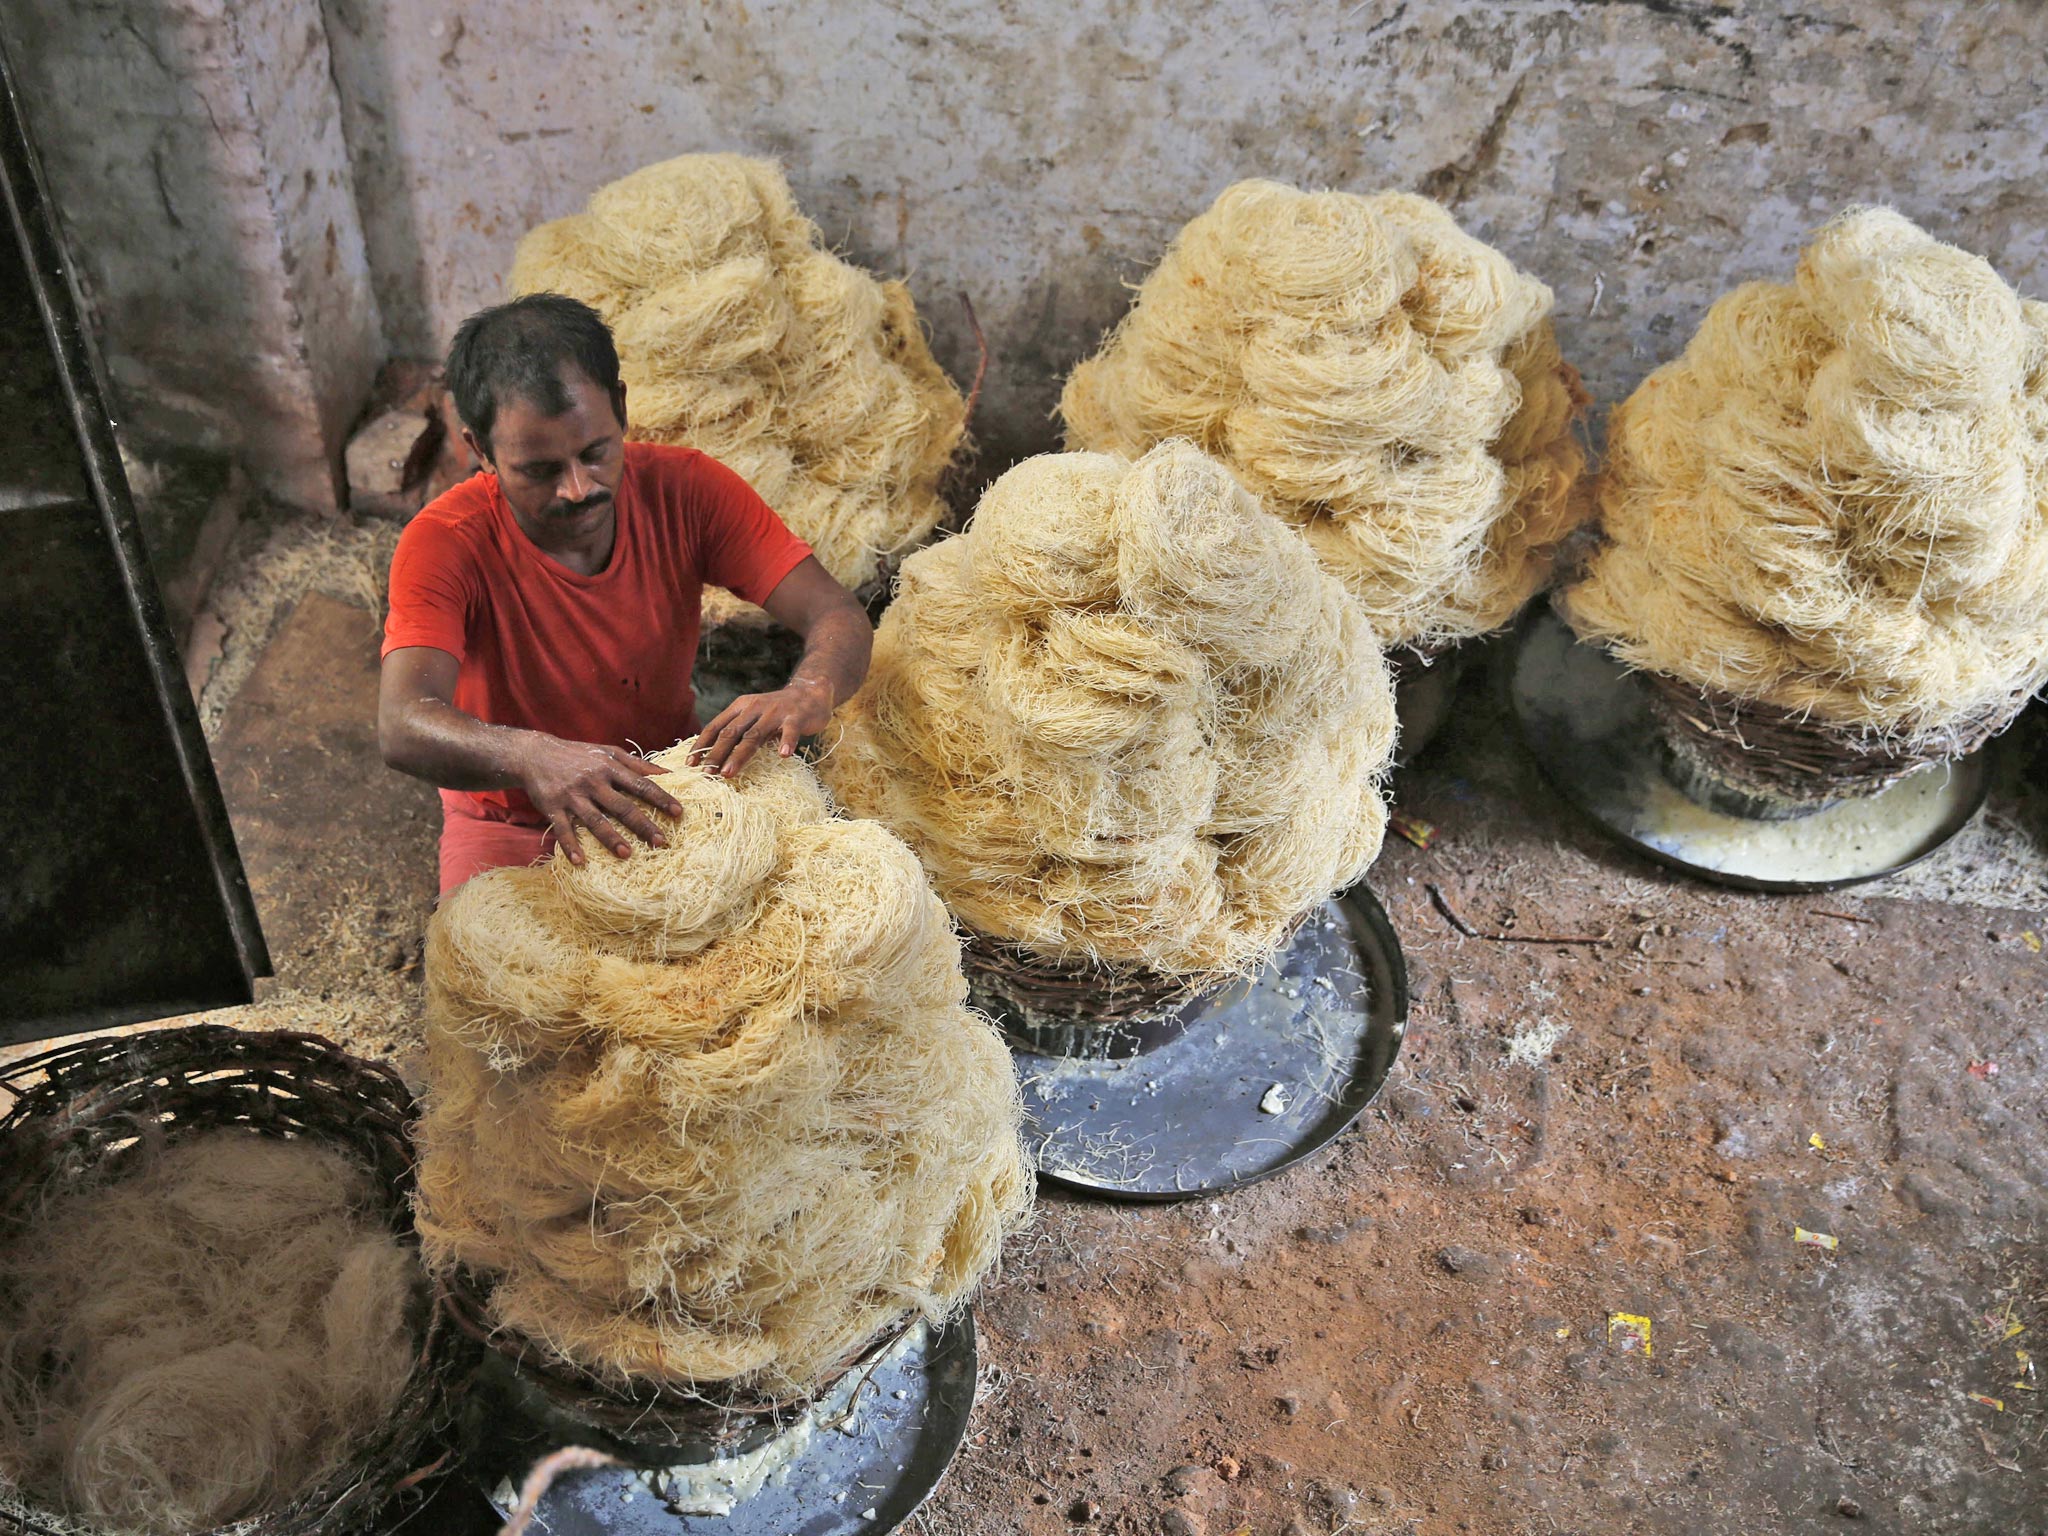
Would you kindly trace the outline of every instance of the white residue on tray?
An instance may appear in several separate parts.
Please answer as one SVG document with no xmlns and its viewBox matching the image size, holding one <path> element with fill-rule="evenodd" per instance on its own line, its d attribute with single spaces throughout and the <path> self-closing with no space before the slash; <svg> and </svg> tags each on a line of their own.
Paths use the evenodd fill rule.
<svg viewBox="0 0 2048 1536">
<path fill-rule="evenodd" d="M 922 1344 L 930 1330 L 919 1320 L 868 1367 L 849 1373 L 786 1430 L 750 1452 L 710 1460 L 634 1471 L 620 1500 L 630 1502 L 638 1491 L 645 1491 L 677 1515 L 725 1516 L 772 1482 L 785 1482 L 798 1459 L 822 1429 L 850 1434 L 859 1433 L 858 1411 L 862 1392 L 874 1375 Z M 492 1501 L 500 1511 L 510 1511 L 519 1505 L 520 1492 L 509 1477 L 493 1489 Z"/>
<path fill-rule="evenodd" d="M 637 1479 L 673 1513 L 724 1516 L 773 1480 L 785 1480 L 792 1466 L 822 1428 L 855 1433 L 860 1395 L 873 1375 L 898 1359 L 926 1336 L 926 1325 L 919 1321 L 868 1367 L 848 1374 L 785 1431 L 751 1452 L 638 1472 Z"/>
<path fill-rule="evenodd" d="M 1903 863 L 1926 851 L 1931 833 L 1949 819 L 1944 801 L 1961 789 L 1948 773 L 1934 767 L 1912 775 L 1877 796 L 1848 801 L 1792 821 L 1758 821 L 1721 814 L 1692 801 L 1659 776 L 1645 775 L 1636 832 L 1646 843 L 1691 862 L 1729 873 L 1763 879 L 1821 881 L 1847 878 Z"/>
<path fill-rule="evenodd" d="M 1074 1056 L 1038 1056 L 1034 1054 L 1030 1081 L 1047 1086 L 1076 1082 L 1109 1083 L 1141 1061 L 1142 1057 L 1113 1058 L 1109 1059 Z"/>
</svg>

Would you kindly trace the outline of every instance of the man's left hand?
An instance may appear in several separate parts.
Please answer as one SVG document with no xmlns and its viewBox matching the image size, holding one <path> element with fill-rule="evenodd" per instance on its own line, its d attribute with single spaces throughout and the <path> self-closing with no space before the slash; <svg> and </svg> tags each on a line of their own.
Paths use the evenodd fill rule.
<svg viewBox="0 0 2048 1536">
<path fill-rule="evenodd" d="M 757 751 L 777 741 L 781 757 L 791 757 L 801 739 L 822 730 L 830 718 L 834 705 L 832 686 L 823 681 L 798 678 L 773 693 L 740 696 L 701 730 L 691 760 L 728 778 L 738 773 Z"/>
</svg>

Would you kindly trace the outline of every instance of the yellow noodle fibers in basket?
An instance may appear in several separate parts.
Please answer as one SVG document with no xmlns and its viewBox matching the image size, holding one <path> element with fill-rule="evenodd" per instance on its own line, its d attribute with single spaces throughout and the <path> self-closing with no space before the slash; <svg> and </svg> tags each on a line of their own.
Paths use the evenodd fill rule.
<svg viewBox="0 0 2048 1536">
<path fill-rule="evenodd" d="M 1562 601 L 1574 629 L 1633 665 L 1921 753 L 2007 720 L 2048 677 L 2048 304 L 2020 299 L 1982 259 L 1939 242 L 1891 210 L 1857 209 L 1826 225 L 1801 255 L 1793 283 L 1748 282 L 1717 301 L 1681 357 L 1654 372 L 1612 417 L 1609 462 L 1596 487 L 1603 545 Z"/>
<path fill-rule="evenodd" d="M 842 805 L 883 822 L 911 842 L 952 910 L 973 929 L 1055 958 L 1133 963 L 1194 980 L 1243 973 L 1264 962 L 1299 918 L 1362 874 L 1378 852 L 1386 820 L 1380 789 L 1396 731 L 1387 669 L 1364 613 L 1285 526 L 1265 515 L 1222 465 L 1178 441 L 1130 462 L 1114 455 L 1075 453 L 1030 458 L 989 487 L 966 533 L 913 555 L 880 627 L 870 679 L 838 716 L 821 769 Z"/>
<path fill-rule="evenodd" d="M 368 1176 L 334 1151 L 236 1130 L 202 1133 L 147 1157 L 112 1181 L 53 1195 L 0 1256 L 0 1513 L 19 1495 L 34 1500 L 37 1530 L 61 1512 L 59 1529 L 181 1535 L 273 1511 L 325 1480 L 394 1412 L 413 1372 L 419 1276 L 416 1260 L 378 1218 Z"/>
<path fill-rule="evenodd" d="M 419 1223 L 430 1268 L 464 1265 L 488 1282 L 494 1320 L 601 1379 L 802 1393 L 884 1327 L 915 1312 L 940 1320 L 962 1307 L 1030 1206 L 1031 1184 L 1019 1137 L 1021 1107 L 1008 1056 L 989 1025 L 968 1009 L 953 925 L 912 852 L 882 826 L 836 817 L 809 767 L 765 754 L 730 782 L 684 765 L 688 742 L 653 759 L 669 770 L 657 781 L 684 806 L 665 849 L 639 847 L 623 862 L 585 836 L 587 861 L 497 871 L 469 880 L 440 905 L 427 935 L 429 1102 L 420 1130 Z"/>
<path fill-rule="evenodd" d="M 1184 438 L 1224 461 L 1271 512 L 1302 528 L 1319 557 L 1363 605 L 1385 644 L 1440 645 L 1500 628 L 1550 577 L 1557 547 L 1582 517 L 1571 491 L 1585 461 L 1572 427 L 1586 400 L 1551 331 L 1551 291 L 1459 227 L 1438 204 L 1411 194 L 1306 193 L 1268 180 L 1238 182 L 1182 229 L 1103 348 L 1071 373 L 1060 402 L 1069 447 L 1137 456 L 1165 439 Z"/>
<path fill-rule="evenodd" d="M 628 395 L 629 431 L 634 439 L 699 448 L 738 472 L 814 550 L 835 578 L 855 590 L 876 579 L 882 564 L 925 542 L 945 511 L 938 482 L 963 441 L 967 406 L 932 356 L 906 286 L 876 279 L 825 250 L 818 227 L 799 210 L 779 169 L 769 160 L 701 153 L 654 164 L 598 190 L 582 213 L 541 225 L 519 241 L 507 286 L 513 295 L 557 291 L 592 305 L 614 329 Z M 718 588 L 705 592 L 705 623 L 767 622 L 760 611 Z"/>
</svg>

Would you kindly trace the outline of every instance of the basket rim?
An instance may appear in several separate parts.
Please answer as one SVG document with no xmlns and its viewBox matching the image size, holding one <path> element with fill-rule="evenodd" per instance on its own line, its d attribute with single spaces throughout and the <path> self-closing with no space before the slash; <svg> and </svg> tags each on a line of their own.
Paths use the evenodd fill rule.
<svg viewBox="0 0 2048 1536">
<path fill-rule="evenodd" d="M 1205 975 L 1174 976 L 1137 963 L 1078 957 L 1061 960 L 1010 940 L 998 938 L 962 925 L 962 962 L 973 990 L 998 1000 L 1029 1021 L 1048 1017 L 1074 1026 L 1110 1028 L 1183 1007 L 1229 979 Z"/>
<path fill-rule="evenodd" d="M 1916 744 L 1887 741 L 1862 730 L 1761 701 L 1744 699 L 1666 673 L 1638 671 L 1658 731 L 1669 749 L 1732 790 L 1767 800 L 1817 806 L 1838 799 L 1871 796 L 1919 769 L 1966 756 L 1982 747 L 2017 717 L 2017 708 L 1997 710 L 1957 727 L 1947 739 Z"/>
</svg>

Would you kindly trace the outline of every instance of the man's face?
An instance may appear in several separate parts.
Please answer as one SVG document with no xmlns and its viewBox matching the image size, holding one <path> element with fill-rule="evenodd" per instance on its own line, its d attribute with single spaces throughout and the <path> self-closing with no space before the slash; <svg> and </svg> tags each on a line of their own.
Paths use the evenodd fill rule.
<svg viewBox="0 0 2048 1536">
<path fill-rule="evenodd" d="M 513 396 L 500 400 L 488 447 L 464 429 L 471 448 L 497 472 L 504 497 L 524 530 L 543 543 L 576 541 L 607 525 L 613 514 L 613 498 L 624 469 L 623 386 L 616 402 L 577 369 L 565 368 L 561 377 L 571 402 L 569 410 L 550 417 L 525 398 Z"/>
</svg>

